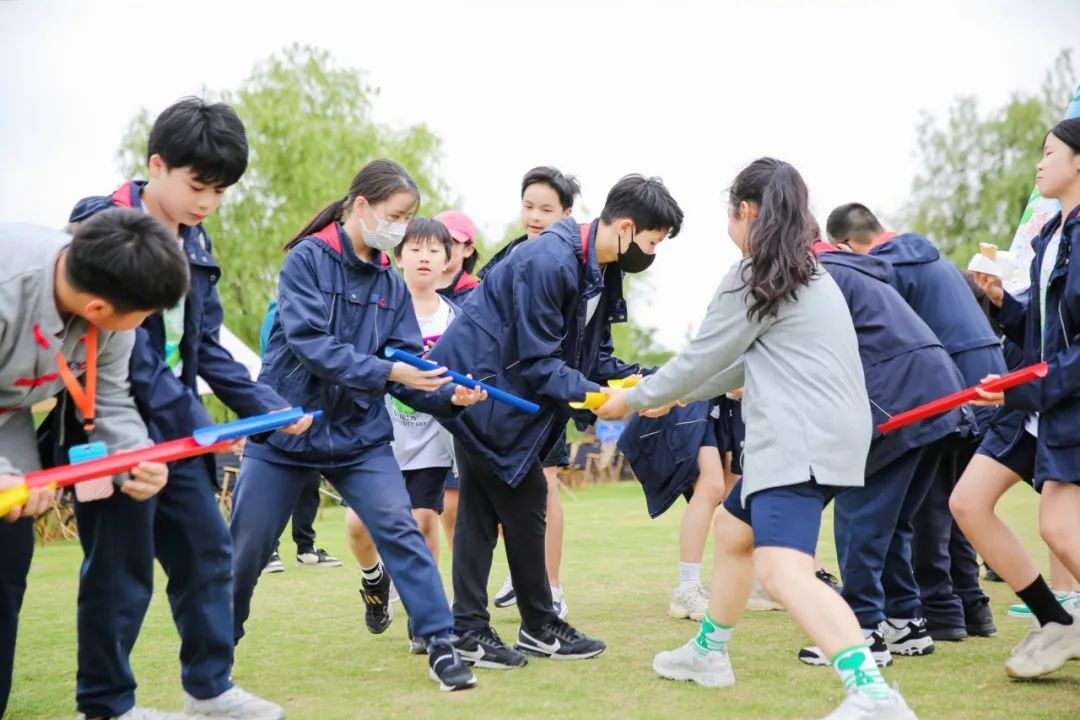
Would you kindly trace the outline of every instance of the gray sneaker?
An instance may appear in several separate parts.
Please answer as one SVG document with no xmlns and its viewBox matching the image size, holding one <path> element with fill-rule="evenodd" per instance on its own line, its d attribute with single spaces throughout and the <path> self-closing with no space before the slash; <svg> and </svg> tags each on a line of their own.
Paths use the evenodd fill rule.
<svg viewBox="0 0 1080 720">
<path fill-rule="evenodd" d="M 673 592 L 668 611 L 669 616 L 678 619 L 690 619 L 696 621 L 703 620 L 708 608 L 709 600 L 709 594 L 699 582 L 682 592 L 678 587 Z"/>
<path fill-rule="evenodd" d="M 196 699 L 185 692 L 183 696 L 184 710 L 191 720 L 217 720 L 223 718 L 235 720 L 281 720 L 287 716 L 284 709 L 274 703 L 261 699 L 237 686 L 214 698 L 203 700 Z"/>
<path fill-rule="evenodd" d="M 143 708 L 135 707 L 119 716 L 117 716 L 112 720 L 187 720 L 186 716 L 182 714 L 165 712 L 150 708 Z M 87 715 L 80 715 L 78 720 L 87 720 Z"/>
<path fill-rule="evenodd" d="M 856 689 L 850 691 L 844 702 L 823 720 L 918 720 L 895 687 L 890 690 L 888 701 L 884 703 L 880 703 L 868 697 Z"/>
<path fill-rule="evenodd" d="M 656 655 L 653 662 L 653 670 L 662 678 L 683 681 L 692 681 L 705 687 L 728 687 L 735 684 L 735 678 L 727 652 L 710 652 L 702 655 L 693 647 L 696 641 L 692 640 L 672 651 L 664 651 Z"/>
<path fill-rule="evenodd" d="M 1069 625 L 1063 625 L 1056 623 L 1049 623 L 1038 628 L 1033 626 L 1026 637 L 1016 648 L 1005 664 L 1006 673 L 1011 677 L 1021 679 L 1038 677 L 1057 671 L 1069 660 L 1080 660 L 1080 618 Z"/>
</svg>

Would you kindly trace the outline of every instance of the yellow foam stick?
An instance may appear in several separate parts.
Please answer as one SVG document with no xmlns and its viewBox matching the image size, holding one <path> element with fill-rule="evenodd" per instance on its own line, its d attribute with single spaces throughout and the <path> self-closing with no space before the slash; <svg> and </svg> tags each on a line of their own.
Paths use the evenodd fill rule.
<svg viewBox="0 0 1080 720">
<path fill-rule="evenodd" d="M 607 385 L 612 388 L 616 388 L 625 389 L 633 387 L 641 380 L 641 376 L 636 375 L 625 378 L 609 380 Z"/>
<path fill-rule="evenodd" d="M 584 401 L 576 402 L 569 402 L 572 409 L 595 409 L 601 407 L 606 401 L 608 396 L 602 392 L 588 392 Z"/>
<path fill-rule="evenodd" d="M 0 490 L 0 517 L 5 516 L 14 509 L 23 505 L 29 500 L 29 489 L 24 482 L 16 486 Z"/>
</svg>

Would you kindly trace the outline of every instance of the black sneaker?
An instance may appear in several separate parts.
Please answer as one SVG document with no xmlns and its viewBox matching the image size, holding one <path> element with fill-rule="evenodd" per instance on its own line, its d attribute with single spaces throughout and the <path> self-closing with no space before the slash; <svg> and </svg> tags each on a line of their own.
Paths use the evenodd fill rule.
<svg viewBox="0 0 1080 720">
<path fill-rule="evenodd" d="M 837 592 L 842 592 L 842 585 L 839 578 L 822 568 L 815 572 L 816 577 Z"/>
<path fill-rule="evenodd" d="M 372 582 L 363 577 L 360 593 L 365 604 L 365 620 L 368 630 L 373 634 L 381 634 L 389 627 L 393 618 L 393 609 L 389 597 L 390 579 L 388 574 L 384 571 L 378 581 Z"/>
<path fill-rule="evenodd" d="M 274 552 L 271 556 L 263 571 L 263 572 L 268 574 L 277 573 L 285 572 L 285 567 L 278 552 Z"/>
<path fill-rule="evenodd" d="M 531 630 L 524 627 L 520 627 L 516 649 L 529 655 L 565 660 L 587 659 L 599 655 L 606 649 L 606 645 L 602 640 L 589 638 L 569 624 L 562 620 L 557 619 L 536 630 Z"/>
<path fill-rule="evenodd" d="M 983 563 L 985 571 L 984 579 L 989 582 L 1004 582 L 1004 579 L 1000 576 L 987 564 Z"/>
<path fill-rule="evenodd" d="M 955 625 L 940 623 L 931 619 L 926 619 L 925 624 L 925 632 L 935 641 L 942 641 L 953 642 L 960 641 L 968 637 L 968 633 L 965 627 L 961 625 Z"/>
<path fill-rule="evenodd" d="M 297 552 L 297 564 L 301 566 L 316 567 L 338 567 L 342 566 L 342 562 L 338 559 L 330 555 L 322 548 L 314 548 L 310 549 L 305 549 Z"/>
<path fill-rule="evenodd" d="M 451 691 L 470 688 L 476 685 L 478 679 L 462 659 L 449 638 L 440 638 L 432 641 L 428 654 L 429 660 L 429 676 L 438 683 L 443 691 Z"/>
<path fill-rule="evenodd" d="M 409 642 L 409 654 L 418 655 L 423 655 L 427 653 L 427 644 L 424 639 L 416 636 L 414 634 L 411 618 L 407 618 L 407 631 Z"/>
<path fill-rule="evenodd" d="M 870 648 L 872 656 L 878 668 L 888 667 L 894 662 L 880 630 L 874 630 L 866 640 Z M 802 663 L 813 666 L 827 666 L 831 665 L 831 659 L 816 646 L 807 646 L 799 650 L 797 658 Z"/>
<path fill-rule="evenodd" d="M 882 626 L 885 642 L 891 654 L 905 656 L 923 656 L 931 654 L 934 650 L 934 640 L 927 631 L 926 621 L 922 618 L 907 623 L 902 627 L 897 627 L 887 620 Z"/>
<path fill-rule="evenodd" d="M 455 647 L 465 662 L 482 668 L 495 669 L 512 669 L 525 666 L 529 660 L 525 654 L 505 644 L 492 627 L 488 626 L 480 630 L 468 630 L 460 634 L 455 643 Z"/>
<path fill-rule="evenodd" d="M 966 631 L 969 636 L 978 637 L 993 637 L 996 633 L 996 628 L 987 597 L 971 605 L 965 605 L 964 610 Z"/>
</svg>

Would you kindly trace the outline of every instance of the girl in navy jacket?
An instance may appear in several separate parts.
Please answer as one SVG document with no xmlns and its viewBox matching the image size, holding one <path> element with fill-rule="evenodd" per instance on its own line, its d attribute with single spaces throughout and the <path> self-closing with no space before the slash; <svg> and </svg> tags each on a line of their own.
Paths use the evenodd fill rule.
<svg viewBox="0 0 1080 720">
<path fill-rule="evenodd" d="M 1031 479 L 1040 491 L 1040 528 L 1042 537 L 1074 576 L 1080 576 L 1080 417 L 1080 353 L 1072 348 L 1080 341 L 1080 273 L 1070 264 L 1072 245 L 1080 242 L 1080 118 L 1061 121 L 1044 139 L 1044 154 L 1036 169 L 1036 186 L 1043 196 L 1059 200 L 1063 211 L 1046 224 L 1034 242 L 1030 289 L 1026 302 L 1003 291 L 1001 279 L 976 272 L 976 280 L 993 305 L 992 315 L 1008 338 L 1022 347 L 1024 366 L 1044 359 L 1050 367 L 1047 377 L 1002 393 L 982 393 L 986 405 L 1003 405 L 1002 418 L 1015 409 L 1028 414 L 1024 423 L 1013 423 L 1011 433 L 990 431 L 954 491 L 950 503 L 953 514 L 977 550 L 1030 608 L 1037 622 L 1006 663 L 1005 670 L 1011 677 L 1032 678 L 1056 671 L 1070 659 L 1080 659 L 1080 607 L 1073 603 L 1061 605 L 1012 531 L 993 512 L 998 499 L 1017 481 Z"/>
<path fill-rule="evenodd" d="M 423 351 L 419 327 L 404 281 L 391 267 L 385 252 L 397 245 L 420 200 L 416 184 L 402 167 L 384 159 L 368 163 L 354 178 L 344 198 L 328 206 L 286 246 L 287 254 L 280 276 L 277 309 L 259 378 L 295 405 L 323 409 L 323 414 L 304 437 L 271 436 L 265 443 L 249 443 L 243 461 L 231 521 L 234 555 L 236 637 L 241 638 L 256 581 L 285 525 L 304 482 L 319 472 L 331 482 L 360 517 L 378 546 L 412 620 L 416 635 L 427 640 L 431 675 L 446 691 L 475 685 L 475 677 L 451 645 L 452 619 L 437 568 L 412 516 L 403 476 L 390 448 L 394 430 L 384 404 L 387 391 L 413 407 L 444 418 L 452 413 L 451 405 L 468 406 L 483 398 L 483 392 L 447 388 L 442 369 L 424 371 L 383 359 L 383 348 L 394 347 L 418 355 Z"/>
</svg>

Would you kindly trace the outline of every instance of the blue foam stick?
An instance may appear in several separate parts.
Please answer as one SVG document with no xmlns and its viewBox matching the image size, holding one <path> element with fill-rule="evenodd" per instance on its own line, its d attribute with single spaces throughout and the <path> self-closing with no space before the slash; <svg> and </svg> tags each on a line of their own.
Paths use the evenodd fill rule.
<svg viewBox="0 0 1080 720">
<path fill-rule="evenodd" d="M 226 423 L 214 425 L 196 430 L 193 434 L 194 441 L 201 446 L 208 446 L 224 440 L 236 439 L 279 429 L 294 423 L 305 415 L 310 415 L 314 418 L 320 417 L 323 411 L 306 412 L 301 408 L 292 408 L 282 411 L 249 417 Z"/>
<path fill-rule="evenodd" d="M 469 389 L 480 388 L 486 391 L 491 399 L 499 401 L 526 412 L 537 415 L 541 409 L 539 405 L 482 382 L 477 381 L 466 376 L 451 370 L 447 370 L 446 374 L 458 384 Z M 385 356 L 389 359 L 405 363 L 422 370 L 431 370 L 438 369 L 440 365 L 407 353 L 395 348 L 386 347 L 384 351 Z"/>
</svg>

